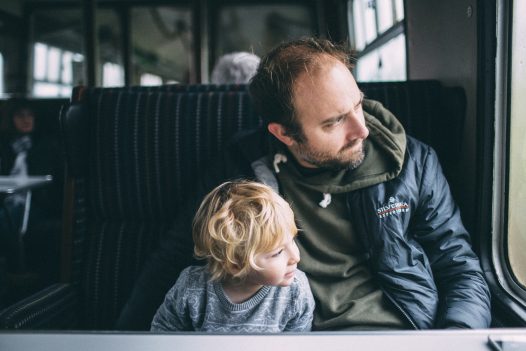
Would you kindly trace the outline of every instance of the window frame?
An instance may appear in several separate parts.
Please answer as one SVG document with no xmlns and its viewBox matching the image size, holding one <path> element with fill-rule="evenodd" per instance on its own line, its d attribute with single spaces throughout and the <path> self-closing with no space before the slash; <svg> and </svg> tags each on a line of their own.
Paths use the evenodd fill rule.
<svg viewBox="0 0 526 351">
<path fill-rule="evenodd" d="M 208 63 L 209 71 L 211 71 L 215 62 L 218 57 L 217 53 L 218 49 L 217 45 L 218 41 L 218 33 L 217 29 L 219 21 L 219 16 L 221 8 L 229 6 L 249 6 L 272 5 L 299 5 L 308 9 L 313 25 L 315 36 L 320 36 L 321 30 L 320 16 L 317 15 L 317 11 L 322 11 L 321 6 L 319 6 L 319 0 L 286 0 L 282 1 L 276 0 L 259 1 L 235 0 L 216 0 L 208 2 L 208 13 L 207 28 L 208 36 L 207 40 L 209 40 L 208 46 L 209 50 L 207 60 L 208 58 Z"/>
<path fill-rule="evenodd" d="M 404 4 L 404 9 L 403 18 L 400 20 L 397 19 L 397 0 L 391 0 L 391 7 L 393 15 L 392 19 L 393 21 L 392 25 L 387 29 L 381 32 L 379 28 L 379 12 L 375 4 L 374 11 L 376 36 L 371 42 L 367 42 L 365 35 L 363 39 L 364 45 L 362 49 L 357 48 L 357 44 L 356 31 L 354 25 L 355 14 L 354 3 L 362 0 L 347 0 L 348 26 L 351 47 L 355 48 L 353 53 L 357 61 L 361 58 L 378 50 L 394 39 L 401 35 L 405 35 L 405 80 L 409 79 L 408 57 L 408 53 L 406 19 L 406 9 Z M 365 33 L 365 24 L 361 30 Z M 376 0 L 372 0 L 376 5 Z"/>
<path fill-rule="evenodd" d="M 519 325 L 526 320 L 526 290 L 516 282 L 509 263 L 507 245 L 508 218 L 509 166 L 511 106 L 511 42 L 513 11 L 513 0 L 499 0 L 495 6 L 497 23 L 496 30 L 496 51 L 494 77 L 494 102 L 493 119 L 486 118 L 484 130 L 481 134 L 483 151 L 487 154 L 483 159 L 484 178 L 479 188 L 482 194 L 489 184 L 492 190 L 489 196 L 480 198 L 490 204 L 482 203 L 480 226 L 487 233 L 488 241 L 482 248 L 487 257 L 482 257 L 482 265 L 493 291 L 494 301 L 498 303 L 493 308 L 500 309 L 505 306 L 506 315 L 498 317 L 513 321 Z"/>
</svg>

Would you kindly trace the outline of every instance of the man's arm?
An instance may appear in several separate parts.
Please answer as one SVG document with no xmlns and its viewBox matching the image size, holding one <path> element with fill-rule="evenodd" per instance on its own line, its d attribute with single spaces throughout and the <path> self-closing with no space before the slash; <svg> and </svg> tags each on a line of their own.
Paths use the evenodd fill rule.
<svg viewBox="0 0 526 351">
<path fill-rule="evenodd" d="M 478 258 L 471 247 L 469 234 L 462 223 L 459 210 L 453 199 L 447 182 L 443 174 L 437 156 L 430 147 L 425 157 L 422 180 L 420 187 L 420 199 L 418 207 L 418 218 L 415 222 L 414 230 L 415 236 L 425 250 L 430 262 L 439 294 L 439 305 L 435 327 L 440 328 L 458 327 L 463 328 L 488 328 L 491 320 L 490 299 L 490 293 L 482 272 Z"/>
</svg>

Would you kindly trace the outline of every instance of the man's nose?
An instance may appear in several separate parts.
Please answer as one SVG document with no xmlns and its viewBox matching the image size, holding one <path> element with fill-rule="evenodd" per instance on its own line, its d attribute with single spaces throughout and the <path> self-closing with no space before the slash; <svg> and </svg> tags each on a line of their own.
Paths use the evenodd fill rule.
<svg viewBox="0 0 526 351">
<path fill-rule="evenodd" d="M 348 118 L 347 129 L 347 135 L 349 140 L 361 139 L 365 139 L 369 135 L 369 131 L 365 124 L 365 122 L 361 114 L 354 113 Z"/>
</svg>

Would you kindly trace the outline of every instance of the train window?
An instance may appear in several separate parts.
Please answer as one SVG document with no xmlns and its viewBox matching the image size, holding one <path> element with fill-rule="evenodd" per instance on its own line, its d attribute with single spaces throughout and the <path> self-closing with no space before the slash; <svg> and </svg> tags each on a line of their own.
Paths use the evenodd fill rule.
<svg viewBox="0 0 526 351">
<path fill-rule="evenodd" d="M 121 86 L 125 85 L 124 72 L 123 44 L 121 18 L 118 12 L 112 9 L 97 9 L 97 27 L 99 50 L 98 49 L 99 59 L 99 64 L 103 67 L 99 71 L 101 75 L 100 81 L 104 87 L 115 86 Z"/>
<path fill-rule="evenodd" d="M 524 62 L 526 55 L 526 26 L 524 22 L 519 16 L 526 11 L 526 3 L 522 1 L 514 1 L 510 56 L 511 60 L 510 75 L 510 110 L 509 143 L 509 176 L 507 239 L 507 250 L 509 254 L 509 263 L 514 279 L 522 293 L 526 293 L 526 261 L 523 256 L 526 248 L 526 220 L 524 214 L 526 210 L 526 185 L 524 181 L 526 177 L 526 132 L 526 120 L 524 116 L 526 112 L 526 83 L 522 77 L 526 77 L 526 68 Z"/>
<path fill-rule="evenodd" d="M 111 87 L 120 86 L 124 85 L 124 71 L 123 66 L 116 63 L 108 62 L 104 62 L 102 66 L 102 85 L 105 87 Z"/>
<path fill-rule="evenodd" d="M 43 97 L 64 96 L 66 97 L 70 95 L 73 84 L 73 69 L 74 61 L 83 61 L 82 55 L 74 53 L 41 43 L 34 44 L 34 62 L 33 85 L 33 95 Z"/>
<path fill-rule="evenodd" d="M 83 68 L 84 58 L 82 51 L 81 13 L 79 9 L 54 9 L 52 10 L 37 10 L 32 14 L 33 26 L 32 38 L 33 42 L 33 56 L 32 95 L 41 97 L 62 96 L 69 96 L 74 85 L 82 84 L 83 78 Z"/>
<path fill-rule="evenodd" d="M 274 4 L 270 5 L 226 5 L 217 10 L 217 28 L 212 32 L 216 35 L 215 42 L 217 46 L 215 53 L 217 58 L 226 53 L 237 51 L 249 51 L 261 56 L 281 42 L 305 36 L 313 35 L 315 31 L 315 24 L 309 7 L 299 4 L 281 5 Z"/>
<path fill-rule="evenodd" d="M 349 18 L 349 28 L 352 38 L 352 44 L 357 53 L 358 59 L 355 71 L 356 78 L 360 81 L 394 81 L 407 79 L 406 58 L 406 40 L 404 30 L 404 9 L 402 0 L 348 0 Z"/>
<path fill-rule="evenodd" d="M 192 17 L 190 8 L 169 6 L 155 7 L 131 7 L 131 29 L 132 61 L 131 84 L 141 84 L 146 80 L 151 81 L 152 76 L 158 76 L 157 84 L 170 81 L 176 81 L 182 83 L 188 83 L 195 74 L 193 65 L 192 34 Z"/>
</svg>

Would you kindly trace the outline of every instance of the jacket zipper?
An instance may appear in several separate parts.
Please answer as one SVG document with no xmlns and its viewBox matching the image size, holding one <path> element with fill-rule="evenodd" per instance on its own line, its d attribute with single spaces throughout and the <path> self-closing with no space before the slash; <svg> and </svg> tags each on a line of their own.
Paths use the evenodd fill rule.
<svg viewBox="0 0 526 351">
<path fill-rule="evenodd" d="M 416 331 L 420 329 L 411 318 L 395 300 L 390 294 L 380 287 L 380 288 L 385 295 L 392 304 L 402 315 L 410 324 Z M 364 245 L 364 248 L 367 253 L 369 265 L 370 266 L 371 255 L 370 244 L 366 236 L 362 236 L 362 240 Z M 350 195 L 346 202 L 347 207 L 349 215 L 351 214 Z M 355 196 L 360 198 L 360 202 L 364 192 L 358 192 Z M 364 219 L 365 215 L 362 211 L 361 215 Z M 363 223 L 366 223 L 365 219 Z M 371 271 L 372 273 L 372 268 Z"/>
</svg>

